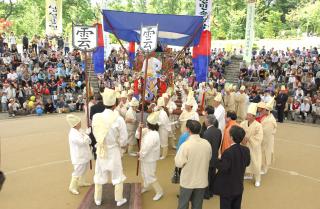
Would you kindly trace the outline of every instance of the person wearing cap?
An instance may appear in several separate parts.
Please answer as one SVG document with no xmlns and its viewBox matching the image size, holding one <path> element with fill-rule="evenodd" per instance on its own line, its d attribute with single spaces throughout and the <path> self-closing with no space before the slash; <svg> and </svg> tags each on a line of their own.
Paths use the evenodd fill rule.
<svg viewBox="0 0 320 209">
<path fill-rule="evenodd" d="M 283 86 L 281 86 L 280 93 L 276 96 L 275 100 L 276 102 L 276 106 L 278 118 L 278 122 L 283 123 L 284 115 L 284 111 L 286 103 L 288 99 L 288 95 L 286 93 L 286 88 L 283 84 Z"/>
<path fill-rule="evenodd" d="M 176 141 L 175 134 L 176 124 L 174 124 L 177 118 L 177 116 L 173 114 L 172 115 L 173 111 L 177 109 L 177 106 L 173 100 L 173 98 L 170 98 L 168 91 L 167 93 L 165 93 L 161 96 L 164 98 L 165 106 L 166 110 L 167 108 L 167 113 L 169 113 L 169 119 L 171 124 L 171 131 L 169 133 L 169 138 L 170 144 L 173 149 L 176 149 Z"/>
<path fill-rule="evenodd" d="M 135 146 L 137 143 L 137 141 L 135 137 L 135 133 L 137 129 L 138 125 L 137 119 L 136 116 L 137 109 L 139 105 L 139 101 L 135 98 L 133 98 L 130 103 L 129 102 L 130 107 L 126 113 L 125 116 L 125 121 L 127 126 L 128 138 L 128 144 L 129 142 L 128 149 L 128 154 L 131 156 L 136 156 L 136 154 L 134 150 Z"/>
<path fill-rule="evenodd" d="M 246 112 L 247 106 L 246 107 L 247 96 L 245 92 L 245 86 L 241 86 L 239 93 L 239 94 L 236 95 L 235 99 L 236 105 L 236 109 L 237 117 L 240 122 L 244 120 L 245 120 L 246 116 Z"/>
<path fill-rule="evenodd" d="M 276 132 L 277 126 L 276 120 L 271 112 L 269 112 L 273 110 L 274 101 L 273 99 L 268 103 L 266 104 L 262 102 L 258 103 L 258 111 L 260 115 L 256 120 L 261 123 L 263 130 L 263 140 L 261 146 L 262 153 L 262 157 L 261 174 L 266 174 L 273 160 L 274 148 L 274 137 Z"/>
<path fill-rule="evenodd" d="M 241 122 L 240 126 L 245 130 L 246 134 L 243 144 L 244 144 L 249 148 L 250 152 L 251 162 L 249 166 L 246 171 L 248 175 L 244 178 L 246 179 L 253 179 L 254 177 L 255 182 L 255 186 L 258 187 L 261 185 L 261 164 L 262 162 L 261 145 L 263 138 L 263 130 L 262 125 L 258 122 L 256 121 L 257 105 L 256 103 L 251 103 L 248 108 L 247 114 L 247 118 L 245 121 Z"/>
<path fill-rule="evenodd" d="M 132 89 L 129 89 L 127 95 L 127 99 L 129 103 L 131 101 L 133 97 L 133 93 L 134 93 Z"/>
<path fill-rule="evenodd" d="M 96 205 L 101 205 L 102 197 L 102 185 L 107 183 L 110 175 L 112 183 L 115 187 L 114 191 L 115 195 L 115 199 L 117 206 L 121 206 L 127 202 L 127 199 L 123 198 L 123 183 L 127 177 L 123 174 L 123 170 L 121 158 L 121 148 L 127 146 L 128 142 L 128 135 L 125 120 L 119 115 L 118 111 L 114 111 L 116 103 L 116 93 L 114 90 L 106 88 L 102 94 L 104 104 L 106 109 L 102 113 L 98 113 L 93 116 L 92 125 L 92 130 L 97 142 L 96 146 L 97 150 L 96 152 L 97 156 L 94 178 L 95 187 L 94 200 Z"/>
<path fill-rule="evenodd" d="M 72 178 L 69 186 L 69 190 L 72 194 L 79 195 L 78 186 L 89 186 L 90 184 L 84 182 L 84 176 L 88 168 L 90 160 L 92 159 L 92 155 L 90 147 L 91 142 L 90 137 L 81 130 L 81 119 L 77 116 L 69 113 L 66 117 L 67 122 L 70 127 L 69 136 L 69 140 L 70 152 L 71 162 L 73 166 Z"/>
<path fill-rule="evenodd" d="M 214 99 L 213 105 L 215 109 L 214 114 L 214 115 L 218 121 L 218 128 L 219 128 L 221 132 L 223 132 L 225 127 L 225 110 L 221 103 L 222 103 L 222 97 L 221 93 L 218 93 L 216 97 Z"/>
<path fill-rule="evenodd" d="M 150 114 L 147 118 L 147 126 L 141 123 L 139 128 L 137 129 L 135 137 L 139 139 L 141 129 L 142 127 L 141 142 L 141 147 L 138 156 L 141 163 L 140 170 L 141 168 L 141 173 L 143 180 L 143 188 L 141 192 L 142 193 L 149 191 L 149 186 L 152 186 L 156 194 L 153 198 L 154 202 L 158 200 L 163 196 L 163 190 L 157 179 L 156 174 L 157 161 L 159 160 L 160 156 L 160 136 L 158 132 L 159 128 L 159 124 L 158 126 L 160 112 L 158 111 Z"/>
<path fill-rule="evenodd" d="M 231 146 L 222 154 L 221 159 L 215 159 L 214 163 L 218 170 L 216 177 L 214 181 L 214 194 L 220 195 L 220 209 L 241 209 L 242 195 L 244 190 L 243 181 L 246 167 L 250 164 L 250 150 L 246 147 L 241 145 L 246 133 L 241 127 L 237 126 L 232 126 L 229 132 L 231 142 Z"/>
<path fill-rule="evenodd" d="M 186 124 L 187 120 L 194 120 L 199 121 L 199 114 L 195 111 L 193 110 L 194 100 L 196 100 L 192 97 L 190 97 L 184 105 L 184 108 L 180 116 L 179 117 L 181 132 L 179 133 L 183 134 L 185 131 Z"/>
<path fill-rule="evenodd" d="M 119 103 L 116 109 L 120 114 L 121 116 L 125 118 L 126 114 L 127 111 L 129 107 L 129 103 L 127 99 L 127 93 L 126 91 L 122 91 L 119 97 Z"/>
<path fill-rule="evenodd" d="M 168 151 L 168 142 L 169 132 L 171 131 L 171 127 L 169 118 L 165 110 L 164 111 L 165 103 L 164 99 L 163 97 L 159 97 L 157 102 L 157 106 L 159 109 L 159 131 L 161 146 L 162 150 L 162 154 L 160 158 L 162 160 L 166 158 Z"/>
<path fill-rule="evenodd" d="M 188 95 L 186 98 L 182 98 L 185 100 L 183 100 L 184 102 L 183 101 L 182 108 L 181 107 L 182 111 L 185 107 L 185 103 L 188 101 L 191 102 L 192 100 L 192 110 L 195 112 L 197 112 L 198 108 L 198 104 L 194 97 L 194 92 L 191 87 L 190 87 L 188 91 Z"/>
<path fill-rule="evenodd" d="M 235 96 L 234 92 L 231 91 L 231 90 L 233 86 L 232 84 L 228 86 L 227 84 L 225 87 L 225 91 L 226 93 L 224 97 L 224 106 L 226 111 L 235 111 Z"/>
<path fill-rule="evenodd" d="M 189 202 L 190 200 L 193 209 L 201 209 L 203 201 L 205 190 L 208 185 L 208 177 L 209 165 L 212 155 L 212 151 L 210 143 L 206 140 L 200 137 L 199 134 L 201 130 L 201 125 L 199 121 L 192 120 L 188 120 L 185 127 L 190 136 L 180 147 L 175 157 L 175 166 L 178 168 L 182 168 L 180 178 L 180 191 L 179 198 L 178 209 L 185 209 L 189 208 Z"/>
<path fill-rule="evenodd" d="M 214 89 L 214 84 L 213 82 L 209 82 L 209 87 L 206 93 L 206 105 L 211 105 L 211 106 L 213 105 L 213 101 L 216 95 L 216 91 L 217 92 L 215 88 Z"/>
</svg>

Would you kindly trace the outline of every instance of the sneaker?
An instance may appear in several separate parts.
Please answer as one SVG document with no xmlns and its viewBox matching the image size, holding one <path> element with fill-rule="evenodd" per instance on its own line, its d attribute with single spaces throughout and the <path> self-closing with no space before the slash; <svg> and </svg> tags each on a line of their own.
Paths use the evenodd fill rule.
<svg viewBox="0 0 320 209">
<path fill-rule="evenodd" d="M 244 176 L 244 180 L 252 180 L 254 178 L 251 176 Z"/>
<path fill-rule="evenodd" d="M 101 201 L 97 200 L 95 200 L 95 204 L 98 206 L 100 206 L 101 205 Z"/>
<path fill-rule="evenodd" d="M 163 195 L 163 193 L 157 193 L 153 198 L 154 201 L 156 201 L 160 200 Z"/>
<path fill-rule="evenodd" d="M 256 181 L 255 183 L 255 187 L 260 187 L 261 185 L 260 181 Z"/>
<path fill-rule="evenodd" d="M 72 194 L 76 195 L 80 194 L 78 193 L 80 192 L 75 189 L 69 189 L 69 190 Z"/>
<path fill-rule="evenodd" d="M 127 202 L 127 199 L 125 198 L 119 201 L 117 201 L 117 206 L 119 207 L 123 205 Z"/>
</svg>

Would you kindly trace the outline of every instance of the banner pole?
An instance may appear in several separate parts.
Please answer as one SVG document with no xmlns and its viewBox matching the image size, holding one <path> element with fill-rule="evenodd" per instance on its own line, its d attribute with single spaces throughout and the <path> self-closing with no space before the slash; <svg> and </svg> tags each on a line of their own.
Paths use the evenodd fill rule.
<svg viewBox="0 0 320 209">
<path fill-rule="evenodd" d="M 148 63 L 149 57 L 149 53 L 147 53 L 146 56 L 146 62 L 144 76 L 143 88 L 142 95 L 141 113 L 141 120 L 140 118 L 141 123 L 144 123 L 144 113 L 145 97 L 146 85 L 147 75 Z M 142 136 L 142 127 L 140 127 L 139 137 L 138 144 L 138 149 L 140 152 L 140 148 Z M 138 157 L 137 161 L 136 176 L 140 175 L 139 174 L 139 166 L 140 162 Z"/>
</svg>

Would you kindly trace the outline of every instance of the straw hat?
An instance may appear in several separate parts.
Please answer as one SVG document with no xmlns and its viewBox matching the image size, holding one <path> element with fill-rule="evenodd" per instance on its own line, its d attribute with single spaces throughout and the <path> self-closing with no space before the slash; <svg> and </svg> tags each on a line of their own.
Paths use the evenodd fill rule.
<svg viewBox="0 0 320 209">
<path fill-rule="evenodd" d="M 159 97 L 157 101 L 157 106 L 161 107 L 165 106 L 165 102 L 163 97 Z"/>
<path fill-rule="evenodd" d="M 245 86 L 241 86 L 240 90 L 243 91 L 245 91 L 246 87 L 245 89 Z"/>
<path fill-rule="evenodd" d="M 267 109 L 266 108 L 266 103 L 264 102 L 260 102 L 257 104 L 257 108 Z"/>
<path fill-rule="evenodd" d="M 103 93 L 102 92 L 103 103 L 104 105 L 109 106 L 113 106 L 116 102 L 117 95 L 116 94 L 115 90 L 107 88 L 106 87 Z"/>
<path fill-rule="evenodd" d="M 127 92 L 126 91 L 122 91 L 120 97 L 122 98 L 126 98 L 127 96 Z"/>
<path fill-rule="evenodd" d="M 250 105 L 249 105 L 247 113 L 249 114 L 256 115 L 257 111 L 257 104 L 255 103 L 250 103 Z"/>
<path fill-rule="evenodd" d="M 222 97 L 221 93 L 218 93 L 214 99 L 214 101 L 221 102 L 222 102 Z"/>
<path fill-rule="evenodd" d="M 129 104 L 131 107 L 135 107 L 139 106 L 139 102 L 134 96 L 131 101 L 130 100 Z"/>
<path fill-rule="evenodd" d="M 160 112 L 158 111 L 151 113 L 147 118 L 147 122 L 153 125 L 154 125 L 158 124 L 159 120 L 159 116 Z"/>
<path fill-rule="evenodd" d="M 68 114 L 66 117 L 66 119 L 70 127 L 72 128 L 79 124 L 81 122 L 81 118 L 77 116 L 72 114 Z"/>
</svg>

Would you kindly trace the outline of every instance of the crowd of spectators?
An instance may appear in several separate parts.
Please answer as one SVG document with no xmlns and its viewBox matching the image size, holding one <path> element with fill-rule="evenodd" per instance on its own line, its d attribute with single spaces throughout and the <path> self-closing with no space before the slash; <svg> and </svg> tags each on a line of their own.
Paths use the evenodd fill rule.
<svg viewBox="0 0 320 209">
<path fill-rule="evenodd" d="M 286 117 L 290 120 L 306 121 L 315 123 L 320 117 L 320 55 L 318 50 L 316 47 L 291 49 L 283 50 L 276 50 L 274 49 L 266 50 L 264 46 L 261 50 L 254 50 L 253 53 L 252 63 L 248 65 L 243 64 L 240 69 L 239 81 L 246 81 L 250 83 L 254 83 L 253 88 L 249 89 L 252 98 L 254 98 L 259 102 L 259 98 L 268 95 L 272 96 L 277 93 L 281 85 L 285 85 L 286 86 L 289 98 L 285 110 Z"/>
<path fill-rule="evenodd" d="M 42 39 L 35 35 L 30 41 L 26 34 L 21 38 L 22 48 L 21 52 L 17 50 L 17 42 L 18 38 L 11 32 L 9 36 L 3 32 L 0 36 L 0 85 L 1 107 L 1 112 L 8 112 L 10 117 L 17 115 L 24 115 L 32 113 L 38 114 L 58 112 L 58 113 L 82 110 L 84 105 L 83 90 L 85 85 L 84 78 L 84 64 L 81 58 L 81 54 L 78 50 L 70 51 L 68 38 L 64 39 L 61 37 L 50 38 L 46 37 Z"/>
</svg>

